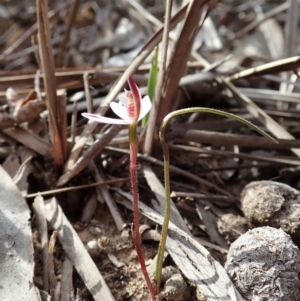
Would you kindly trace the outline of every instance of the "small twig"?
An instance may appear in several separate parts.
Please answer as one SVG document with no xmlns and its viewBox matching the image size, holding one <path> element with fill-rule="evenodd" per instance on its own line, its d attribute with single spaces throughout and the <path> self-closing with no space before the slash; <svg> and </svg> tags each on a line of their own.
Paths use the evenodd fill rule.
<svg viewBox="0 0 300 301">
<path fill-rule="evenodd" d="M 280 29 L 279 29 L 273 24 L 272 19 L 271 19 L 259 25 L 259 30 L 262 34 L 263 35 L 266 42 L 267 48 L 269 51 L 271 59 L 274 59 L 282 57 L 283 53 L 282 54 L 283 48 L 283 41 L 284 39 L 283 34 Z M 259 19 L 263 19 L 264 17 L 264 12 L 261 6 L 258 2 L 253 2 L 253 9 L 256 14 L 256 18 Z M 276 39 L 272 37 L 276 35 Z"/>
<path fill-rule="evenodd" d="M 231 41 L 237 39 L 237 40 L 244 36 L 246 34 L 254 29 L 268 19 L 273 17 L 288 9 L 289 5 L 289 3 L 287 0 L 286 2 L 282 4 L 277 6 L 273 9 L 264 14 L 264 17 L 260 19 L 256 19 L 238 32 L 235 35 L 231 40 Z"/>
<path fill-rule="evenodd" d="M 86 167 L 87 167 L 91 160 L 95 158 L 111 140 L 112 138 L 116 136 L 123 126 L 119 125 L 113 125 L 108 132 L 99 139 L 97 139 L 94 143 L 77 161 L 75 165 L 59 178 L 57 185 L 59 186 L 63 186 L 65 184 L 73 177 L 81 171 Z"/>
<path fill-rule="evenodd" d="M 36 72 L 34 82 L 34 89 L 37 95 L 37 98 L 40 102 L 42 100 L 42 96 L 40 86 L 40 79 L 41 73 L 40 69 L 37 69 Z"/>
<path fill-rule="evenodd" d="M 16 173 L 13 178 L 14 183 L 17 184 L 18 184 L 19 181 L 24 177 L 24 173 L 25 173 L 28 166 L 33 157 L 33 155 L 29 155 L 22 163 L 19 167 Z"/>
<path fill-rule="evenodd" d="M 96 208 L 98 203 L 97 200 L 97 196 L 95 193 L 91 193 L 93 194 L 89 195 L 85 202 L 84 207 L 81 214 L 80 221 L 81 222 L 84 224 L 88 224 L 91 220 L 95 213 Z"/>
<path fill-rule="evenodd" d="M 258 156 L 241 153 L 236 153 L 228 151 L 209 150 L 209 149 L 195 147 L 184 145 L 169 145 L 170 150 L 171 149 L 176 149 L 185 150 L 191 152 L 191 151 L 201 153 L 207 154 L 213 156 L 219 157 L 236 158 L 259 161 L 264 162 L 276 163 L 277 164 L 292 165 L 299 166 L 300 164 L 300 160 L 298 159 L 291 159 L 283 157 L 276 156 L 272 157 L 272 156 L 267 157 L 263 156 Z"/>
<path fill-rule="evenodd" d="M 299 20 L 299 0 L 288 0 L 290 5 L 287 11 L 287 15 L 285 25 L 285 47 L 284 56 L 289 57 L 298 54 L 297 47 L 298 49 L 298 39 L 296 38 L 299 34 L 298 22 Z M 294 85 L 292 84 L 288 85 L 284 83 L 281 83 L 279 91 L 282 93 L 288 92 L 292 92 Z M 284 78 L 289 78 L 296 82 L 298 79 L 298 75 L 294 74 L 289 75 L 284 73 L 284 74 L 280 75 Z"/>
<path fill-rule="evenodd" d="M 215 243 L 224 249 L 228 249 L 228 246 L 226 242 L 224 237 L 221 236 L 216 227 L 217 227 L 217 217 L 209 210 L 205 210 L 206 205 L 207 206 L 211 206 L 213 205 L 207 203 L 207 201 L 203 201 L 203 204 L 196 203 L 195 206 L 196 206 L 196 210 L 200 220 L 202 221 L 205 227 L 205 230 L 210 238 L 210 241 Z"/>
<path fill-rule="evenodd" d="M 53 231 L 53 232 L 50 238 L 48 250 L 48 270 L 49 284 L 49 288 L 50 292 L 56 289 L 57 283 L 56 276 L 55 278 L 54 259 L 54 251 L 57 235 L 57 231 Z"/>
<path fill-rule="evenodd" d="M 295 56 L 293 57 L 292 57 L 281 59 L 275 61 L 251 68 L 242 71 L 226 77 L 226 81 L 230 81 L 248 77 L 251 76 L 257 76 L 266 74 L 277 73 L 286 71 L 290 71 L 298 69 L 300 66 L 300 56 Z"/>
<path fill-rule="evenodd" d="M 63 64 L 63 57 L 66 47 L 67 42 L 69 38 L 70 33 L 75 20 L 76 16 L 80 3 L 81 0 L 73 0 L 72 4 L 70 6 L 68 14 L 68 18 L 67 21 L 65 34 L 63 40 L 61 44 L 60 51 L 57 60 L 57 66 L 62 66 Z"/>
<path fill-rule="evenodd" d="M 235 98 L 236 99 L 237 99 L 239 103 L 246 107 L 249 112 L 263 123 L 266 127 L 276 138 L 291 139 L 295 139 L 291 134 L 278 123 L 268 115 L 260 108 L 250 99 L 241 93 L 231 82 L 227 81 L 226 82 L 226 86 L 233 94 Z M 299 157 L 300 157 L 300 149 L 294 149 L 294 148 L 290 150 Z"/>
<path fill-rule="evenodd" d="M 92 113 L 93 109 L 93 103 L 90 92 L 89 81 L 90 76 L 88 72 L 85 72 L 83 76 L 84 86 L 85 94 L 86 98 L 87 110 L 88 113 Z"/>
<path fill-rule="evenodd" d="M 165 72 L 166 68 L 168 44 L 169 40 L 170 22 L 171 17 L 172 7 L 173 0 L 166 0 L 166 8 L 164 22 L 164 28 L 162 40 L 161 61 L 159 65 L 159 71 L 157 80 L 157 84 L 155 92 L 155 96 L 152 101 L 153 105 L 151 112 L 150 110 L 144 145 L 143 144 L 143 149 L 146 154 L 150 154 L 152 149 L 153 141 L 153 136 L 155 131 L 156 125 L 156 119 L 158 114 L 158 110 L 160 103 Z"/>
<path fill-rule="evenodd" d="M 234 203 L 237 201 L 234 199 L 232 199 L 226 196 L 220 195 L 210 195 L 198 193 L 185 192 L 173 191 L 171 193 L 171 197 L 174 198 L 178 197 L 187 198 L 194 198 L 200 200 L 206 200 L 214 202 L 214 201 L 221 202 L 230 203 Z"/>
<path fill-rule="evenodd" d="M 213 131 L 205 131 L 187 128 L 183 125 L 174 125 L 174 129 L 173 127 L 169 129 L 171 131 L 166 132 L 166 136 L 170 136 L 174 139 L 180 140 L 197 142 L 207 144 L 212 144 L 222 146 L 228 146 L 237 145 L 243 147 L 257 148 L 268 149 L 283 149 L 300 148 L 300 139 L 296 140 L 286 139 L 277 139 L 278 144 L 274 145 L 270 140 L 263 137 L 248 135 L 244 135 L 228 133 L 221 133 Z"/>
<path fill-rule="evenodd" d="M 113 218 L 118 230 L 121 231 L 124 229 L 125 222 L 120 214 L 117 206 L 116 205 L 114 200 L 110 194 L 108 189 L 107 189 L 106 185 L 102 185 L 96 188 L 99 189 L 99 190 L 105 201 L 110 211 L 111 215 Z M 105 182 L 102 177 L 97 168 L 97 167 L 93 160 L 90 164 L 90 165 L 92 169 L 94 177 L 97 182 L 103 183 Z"/>
<path fill-rule="evenodd" d="M 64 164 L 67 157 L 67 114 L 66 110 L 67 100 L 66 92 L 64 90 L 62 93 L 58 93 L 57 98 L 57 103 L 58 101 L 57 108 L 58 109 L 57 116 L 57 122 L 59 126 L 58 128 L 58 132 L 61 142 L 61 149 L 56 151 L 61 153 L 61 155 L 64 160 Z"/>
<path fill-rule="evenodd" d="M 71 145 L 74 146 L 75 142 L 77 127 L 76 129 L 77 120 L 78 106 L 77 101 L 74 101 L 73 106 L 71 121 Z"/>
<path fill-rule="evenodd" d="M 150 13 L 147 10 L 147 9 L 142 6 L 138 1 L 134 0 L 126 0 L 126 2 L 130 5 L 140 14 L 144 17 L 144 19 L 154 24 L 159 28 L 161 26 L 161 22 Z"/>
<path fill-rule="evenodd" d="M 61 297 L 60 301 L 70 301 L 70 296 L 72 292 L 73 288 L 72 281 L 73 277 L 73 267 L 72 263 L 69 259 L 67 256 L 63 263 L 62 268 L 61 288 Z"/>
<path fill-rule="evenodd" d="M 18 30 L 20 25 L 17 23 L 15 23 L 7 29 L 2 35 L 1 33 L 0 40 L 0 46 L 2 47 L 4 43 L 6 43 L 9 37 Z"/>
<path fill-rule="evenodd" d="M 127 181 L 131 178 L 127 177 L 125 178 L 124 178 L 113 180 L 103 181 L 89 184 L 77 186 L 68 187 L 64 188 L 57 189 L 45 191 L 31 194 L 28 194 L 23 197 L 27 198 L 31 198 L 39 196 L 44 196 L 62 193 L 79 189 L 83 189 L 100 186 L 103 185 L 107 185 L 111 184 L 120 183 Z"/>
<path fill-rule="evenodd" d="M 48 236 L 47 223 L 45 215 L 44 200 L 41 196 L 37 196 L 34 201 L 33 204 L 33 208 L 35 212 L 37 218 L 39 233 L 40 231 L 41 243 L 42 252 L 43 270 L 43 290 L 47 292 L 48 292 L 49 288 L 49 277 L 48 270 L 49 266 L 48 253 Z"/>
<path fill-rule="evenodd" d="M 0 61 L 3 60 L 5 60 L 6 56 L 10 54 L 16 49 L 20 46 L 32 36 L 36 32 L 38 28 L 38 24 L 36 23 L 30 27 L 23 35 L 21 35 L 19 39 L 18 39 L 0 55 Z M 57 8 L 49 12 L 48 11 L 47 18 L 50 20 L 58 14 L 63 10 L 70 5 L 71 2 L 69 1 L 65 2 L 64 2 L 57 6 Z"/>
<path fill-rule="evenodd" d="M 29 131 L 19 127 L 14 127 L 16 128 L 10 128 L 3 130 L 3 133 L 21 143 L 37 153 L 47 158 L 52 158 L 51 148 L 49 144 L 44 140 L 40 137 L 32 132 L 29 132 Z"/>
</svg>

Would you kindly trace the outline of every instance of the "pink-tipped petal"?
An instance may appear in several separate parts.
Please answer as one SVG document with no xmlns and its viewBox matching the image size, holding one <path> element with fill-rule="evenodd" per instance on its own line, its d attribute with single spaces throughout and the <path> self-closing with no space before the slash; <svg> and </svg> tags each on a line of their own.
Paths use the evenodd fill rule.
<svg viewBox="0 0 300 301">
<path fill-rule="evenodd" d="M 136 84 L 132 78 L 133 77 L 129 77 L 128 79 L 128 83 L 132 94 L 134 105 L 134 114 L 135 122 L 137 122 L 140 115 L 141 107 L 141 95 L 139 90 Z"/>
<path fill-rule="evenodd" d="M 95 114 L 86 113 L 82 113 L 82 116 L 89 119 L 100 123 L 113 124 L 128 124 L 128 122 L 122 119 L 118 119 L 110 118 L 102 116 Z"/>
<path fill-rule="evenodd" d="M 144 96 L 141 102 L 141 109 L 139 119 L 140 120 L 149 112 L 152 107 L 152 104 L 150 99 L 149 96 Z"/>
<path fill-rule="evenodd" d="M 121 103 L 112 102 L 111 101 L 110 106 L 114 113 L 120 117 L 120 118 L 124 120 L 128 123 L 129 123 L 129 119 L 126 109 Z"/>
</svg>

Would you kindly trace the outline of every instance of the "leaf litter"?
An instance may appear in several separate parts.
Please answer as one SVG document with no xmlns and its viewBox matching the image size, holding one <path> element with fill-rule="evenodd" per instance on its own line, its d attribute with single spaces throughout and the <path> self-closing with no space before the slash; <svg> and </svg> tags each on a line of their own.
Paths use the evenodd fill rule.
<svg viewBox="0 0 300 301">
<path fill-rule="evenodd" d="M 0 46 L 0 102 L 0 152 L 3 168 L 1 178 L 1 224 L 10 220 L 11 226 L 2 228 L 0 246 L 14 248 L 13 255 L 0 262 L 1 270 L 5 271 L 5 283 L 1 281 L 0 292 L 3 300 L 19 300 L 39 298 L 57 300 L 148 300 L 149 296 L 137 260 L 131 237 L 132 209 L 128 171 L 129 160 L 127 132 L 119 125 L 107 126 L 87 122 L 79 115 L 85 111 L 115 118 L 108 106 L 126 86 L 127 77 L 131 74 L 143 92 L 146 84 L 153 53 L 156 45 L 165 56 L 161 63 L 160 80 L 146 130 L 138 129 L 141 136 L 138 168 L 143 249 L 149 270 L 155 266 L 164 202 L 162 154 L 157 137 L 157 130 L 163 117 L 169 112 L 181 108 L 197 106 L 221 109 L 245 118 L 278 138 L 279 144 L 275 145 L 234 121 L 198 114 L 177 117 L 165 132 L 171 153 L 172 217 L 164 262 L 165 288 L 158 297 L 159 300 L 243 300 L 223 268 L 228 250 L 232 242 L 249 229 L 257 226 L 241 208 L 241 192 L 252 181 L 265 185 L 269 180 L 285 183 L 298 192 L 299 156 L 300 152 L 298 114 L 299 85 L 297 72 L 300 60 L 296 50 L 299 46 L 294 38 L 298 33 L 299 1 L 263 1 L 258 3 L 238 1 L 234 7 L 230 2 L 205 1 L 167 1 L 167 5 L 155 0 L 91 1 L 83 2 L 76 0 L 63 3 L 27 0 L 4 2 L 0 6 Z M 300 245 L 297 234 L 290 233 L 296 245 Z M 21 216 L 15 208 L 24 208 Z M 20 292 L 14 295 L 16 284 Z M 264 225 L 275 226 L 273 221 Z"/>
</svg>

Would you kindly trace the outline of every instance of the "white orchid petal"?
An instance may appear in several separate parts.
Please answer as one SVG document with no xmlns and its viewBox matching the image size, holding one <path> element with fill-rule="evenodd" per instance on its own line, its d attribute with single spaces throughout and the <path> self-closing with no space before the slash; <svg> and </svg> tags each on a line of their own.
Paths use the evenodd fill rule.
<svg viewBox="0 0 300 301">
<path fill-rule="evenodd" d="M 144 96 L 141 102 L 141 108 L 140 115 L 138 120 L 141 120 L 150 110 L 152 106 L 151 100 L 150 100 L 149 96 Z"/>
<path fill-rule="evenodd" d="M 122 119 L 118 119 L 110 118 L 102 116 L 95 114 L 86 113 L 82 113 L 82 116 L 89 119 L 100 123 L 113 124 L 128 124 L 128 121 Z"/>
<path fill-rule="evenodd" d="M 129 119 L 126 109 L 121 103 L 112 102 L 111 101 L 110 106 L 114 113 L 120 117 L 120 118 L 124 120 L 128 123 L 129 123 Z"/>
</svg>

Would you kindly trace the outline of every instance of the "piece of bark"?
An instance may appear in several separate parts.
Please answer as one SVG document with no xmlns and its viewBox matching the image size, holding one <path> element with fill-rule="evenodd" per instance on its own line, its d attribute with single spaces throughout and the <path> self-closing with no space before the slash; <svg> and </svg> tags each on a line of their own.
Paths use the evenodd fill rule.
<svg viewBox="0 0 300 301">
<path fill-rule="evenodd" d="M 38 228 L 40 234 L 41 240 L 42 255 L 43 269 L 43 290 L 47 292 L 48 292 L 49 287 L 48 276 L 48 263 L 49 265 L 48 258 L 48 233 L 47 222 L 45 216 L 44 200 L 42 196 L 37 196 L 34 200 L 33 205 L 33 209 L 35 213 L 37 218 Z"/>
<path fill-rule="evenodd" d="M 72 278 L 73 272 L 73 267 L 72 263 L 69 259 L 67 256 L 63 263 L 62 270 L 61 289 L 61 297 L 60 301 L 69 301 L 73 290 Z"/>
<path fill-rule="evenodd" d="M 53 198 L 45 203 L 46 213 L 46 217 L 53 229 L 57 231 L 60 242 L 72 263 L 88 289 L 96 301 L 113 301 L 115 300 L 110 291 L 103 277 L 94 263 L 80 239 L 58 204 L 55 198 Z"/>
<path fill-rule="evenodd" d="M 31 101 L 27 103 L 23 106 L 18 109 L 18 111 L 13 114 L 1 113 L 0 114 L 0 130 L 1 130 L 15 126 L 25 122 L 31 123 L 32 122 L 39 118 L 41 112 L 42 113 L 46 108 L 46 103 L 38 100 L 31 100 Z"/>
<path fill-rule="evenodd" d="M 153 192 L 156 196 L 157 200 L 159 203 L 158 210 L 159 208 L 159 212 L 162 216 L 164 214 L 165 200 L 165 191 L 163 186 L 150 167 L 144 164 L 143 168 L 143 172 L 148 184 Z M 171 204 L 171 213 L 170 220 L 181 229 L 187 233 L 190 234 L 190 232 L 186 224 L 180 214 L 177 208 L 172 200 L 170 200 Z"/>
<path fill-rule="evenodd" d="M 105 185 L 101 185 L 97 187 L 98 193 L 99 191 L 107 205 L 115 223 L 117 228 L 120 231 L 124 229 L 125 223 L 119 211 L 117 206 L 108 189 Z M 97 183 L 98 182 L 104 182 L 104 180 L 101 175 L 97 168 L 97 167 L 93 160 L 90 164 L 90 165 L 92 169 L 94 177 Z"/>
<path fill-rule="evenodd" d="M 198 201 L 196 204 L 196 209 L 200 219 L 201 219 L 204 224 L 205 228 L 205 230 L 210 238 L 211 243 L 215 243 L 220 246 L 226 250 L 228 249 L 228 246 L 225 240 L 219 233 L 217 230 L 217 226 L 216 223 L 217 217 L 212 213 L 210 209 L 206 209 L 211 205 L 208 202 L 202 201 L 200 205 Z"/>
<path fill-rule="evenodd" d="M 13 152 L 7 157 L 2 166 L 6 171 L 13 179 L 13 180 L 22 194 L 23 195 L 27 194 L 28 185 L 29 185 L 27 180 L 28 176 L 32 171 L 31 159 L 35 156 L 35 153 L 29 149 L 25 147 L 18 147 L 17 151 Z"/>
<path fill-rule="evenodd" d="M 32 238 L 32 234 L 29 221 L 30 217 L 30 211 L 24 199 L 10 177 L 1 166 L 0 169 L 0 263 L 1 279 L 0 292 L 1 300 L 8 300 L 21 301 L 25 300 L 38 301 L 39 297 L 38 292 L 33 282 L 34 266 Z"/>
<path fill-rule="evenodd" d="M 81 222 L 84 223 L 89 223 L 95 213 L 95 212 L 97 205 L 97 198 L 96 194 L 93 193 L 92 195 L 88 196 L 88 198 L 85 203 L 80 219 Z"/>
<path fill-rule="evenodd" d="M 13 128 L 9 128 L 2 131 L 8 136 L 15 139 L 17 141 L 22 144 L 26 146 L 30 149 L 44 157 L 51 159 L 52 157 L 51 147 L 50 144 L 43 139 L 37 135 L 29 131 L 19 127 L 15 127 Z"/>
</svg>

